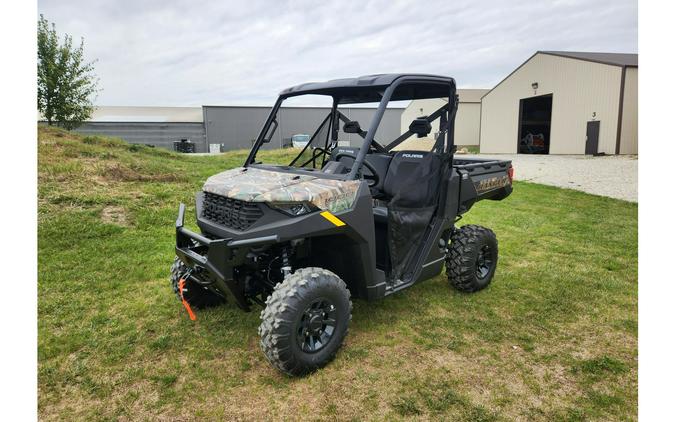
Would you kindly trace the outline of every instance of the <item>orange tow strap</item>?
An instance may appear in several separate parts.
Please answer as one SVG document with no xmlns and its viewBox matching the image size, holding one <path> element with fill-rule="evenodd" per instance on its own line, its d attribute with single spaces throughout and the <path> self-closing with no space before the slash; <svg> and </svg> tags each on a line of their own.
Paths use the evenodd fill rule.
<svg viewBox="0 0 675 422">
<path fill-rule="evenodd" d="M 183 305 L 186 309 L 191 320 L 194 321 L 196 320 L 196 316 L 193 312 L 189 304 L 185 299 L 183 296 L 183 294 L 185 283 L 185 279 L 181 278 L 179 281 L 179 288 L 181 300 Z"/>
</svg>

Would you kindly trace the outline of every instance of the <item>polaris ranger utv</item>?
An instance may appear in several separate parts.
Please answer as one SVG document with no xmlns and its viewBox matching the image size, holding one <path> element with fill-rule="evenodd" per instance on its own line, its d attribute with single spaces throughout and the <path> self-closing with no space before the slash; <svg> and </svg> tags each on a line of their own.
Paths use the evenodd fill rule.
<svg viewBox="0 0 675 422">
<path fill-rule="evenodd" d="M 409 74 L 384 74 L 298 85 L 281 92 L 243 165 L 210 177 L 196 197 L 196 217 L 201 234 L 184 228 L 185 205 L 180 203 L 176 228 L 176 258 L 170 272 L 174 291 L 193 317 L 190 307 L 201 308 L 221 304 L 229 297 L 246 312 L 255 304 L 262 306 L 260 333 L 262 350 L 273 366 L 290 375 L 302 375 L 330 363 L 344 340 L 351 317 L 351 297 L 373 301 L 438 275 L 445 264 L 449 284 L 462 291 L 474 292 L 487 287 L 494 275 L 498 257 L 497 240 L 492 230 L 472 224 L 457 228 L 454 224 L 480 199 L 500 200 L 511 194 L 513 170 L 510 162 L 475 159 L 454 159 L 454 120 L 457 109 L 456 82 L 450 77 Z M 286 166 L 261 162 L 257 153 L 270 142 L 281 119 L 281 106 L 287 99 L 304 95 L 327 96 L 333 105 L 302 150 Z M 435 99 L 443 106 L 431 114 L 413 119 L 406 132 L 395 139 L 382 139 L 377 132 L 389 101 Z M 380 102 L 366 131 L 343 113 L 343 105 Z M 401 150 L 395 148 L 414 135 L 429 141 L 429 151 Z M 350 146 L 344 146 L 346 137 L 352 139 Z"/>
</svg>

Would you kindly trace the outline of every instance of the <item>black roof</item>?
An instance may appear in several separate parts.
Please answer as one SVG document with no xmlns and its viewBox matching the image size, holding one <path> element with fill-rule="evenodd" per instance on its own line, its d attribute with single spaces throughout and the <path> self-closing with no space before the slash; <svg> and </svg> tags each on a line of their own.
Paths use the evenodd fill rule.
<svg viewBox="0 0 675 422">
<path fill-rule="evenodd" d="M 547 54 L 576 59 L 590 61 L 605 64 L 620 66 L 637 67 L 638 65 L 638 54 L 618 53 L 581 52 L 559 51 L 539 51 L 539 53 Z"/>
<path fill-rule="evenodd" d="M 452 77 L 424 74 L 377 74 L 351 78 L 337 79 L 324 82 L 309 82 L 288 88 L 280 92 L 279 96 L 292 96 L 304 94 L 311 94 L 328 95 L 340 98 L 340 103 L 379 102 L 385 89 L 400 77 L 411 77 L 417 83 L 397 89 L 391 99 L 392 101 L 416 99 L 448 97 L 448 90 L 437 83 L 448 84 L 454 89 L 455 81 Z"/>
</svg>

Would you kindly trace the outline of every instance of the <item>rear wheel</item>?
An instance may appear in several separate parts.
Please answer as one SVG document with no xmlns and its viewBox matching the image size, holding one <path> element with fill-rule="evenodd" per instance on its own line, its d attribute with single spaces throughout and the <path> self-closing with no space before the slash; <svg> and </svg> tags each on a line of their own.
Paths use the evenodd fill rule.
<svg viewBox="0 0 675 422">
<path fill-rule="evenodd" d="M 352 306 L 349 292 L 343 280 L 333 273 L 325 269 L 311 267 L 300 269 L 286 277 L 283 282 L 278 284 L 266 302 L 267 306 L 261 313 L 261 324 L 259 329 L 262 350 L 271 364 L 284 373 L 296 376 L 306 374 L 324 366 L 332 360 L 341 346 L 348 329 Z"/>
<path fill-rule="evenodd" d="M 446 258 L 446 271 L 450 284 L 459 290 L 467 292 L 475 292 L 488 286 L 494 276 L 498 258 L 498 244 L 496 236 L 492 230 L 476 225 L 466 225 L 457 230 L 452 234 L 451 241 Z"/>
<path fill-rule="evenodd" d="M 188 279 L 184 284 L 183 298 L 187 301 L 190 306 L 200 309 L 217 306 L 225 303 L 225 299 L 205 288 L 193 281 Z M 180 279 L 188 272 L 188 267 L 176 256 L 171 269 L 170 279 L 173 290 L 179 300 L 181 300 L 181 293 L 179 287 Z"/>
</svg>

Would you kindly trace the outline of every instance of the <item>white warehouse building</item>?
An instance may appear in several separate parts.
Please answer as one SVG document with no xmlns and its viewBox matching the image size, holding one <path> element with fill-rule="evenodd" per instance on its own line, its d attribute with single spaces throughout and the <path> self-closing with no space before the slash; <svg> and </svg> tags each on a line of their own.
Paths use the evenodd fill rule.
<svg viewBox="0 0 675 422">
<path fill-rule="evenodd" d="M 538 51 L 490 90 L 458 89 L 459 103 L 455 126 L 455 144 L 460 147 L 478 145 L 481 153 L 578 154 L 638 154 L 638 54 Z M 405 132 L 413 118 L 431 114 L 443 104 L 443 100 L 413 100 L 401 115 L 401 131 Z M 432 139 L 412 139 L 400 145 L 398 149 L 426 149 L 434 144 Z M 438 131 L 438 122 L 434 123 L 430 138 Z"/>
<path fill-rule="evenodd" d="M 594 154 L 638 154 L 638 54 L 539 51 L 530 58 L 483 96 L 480 129 L 480 153 Z"/>
</svg>

